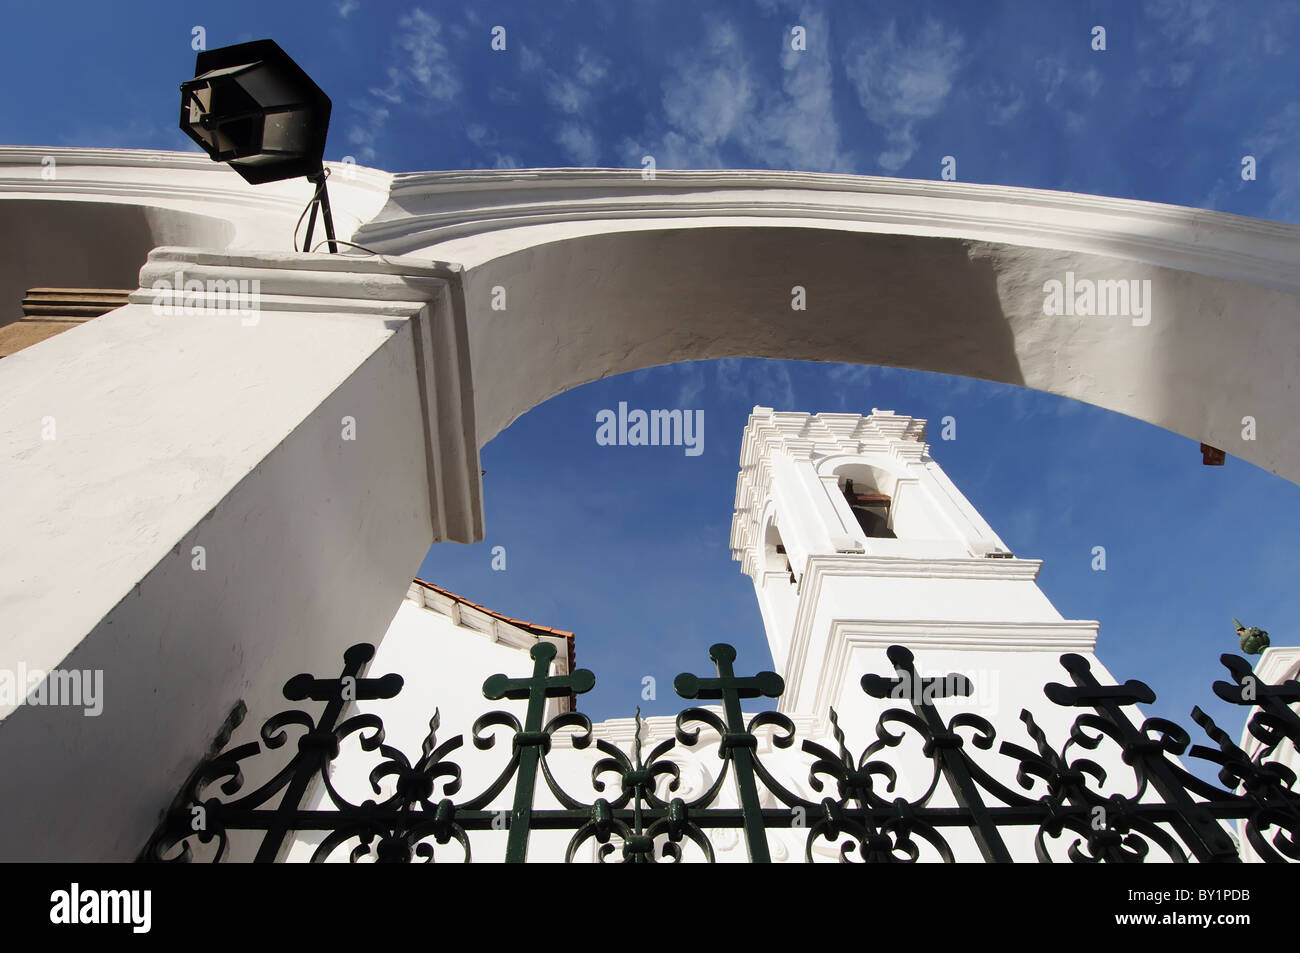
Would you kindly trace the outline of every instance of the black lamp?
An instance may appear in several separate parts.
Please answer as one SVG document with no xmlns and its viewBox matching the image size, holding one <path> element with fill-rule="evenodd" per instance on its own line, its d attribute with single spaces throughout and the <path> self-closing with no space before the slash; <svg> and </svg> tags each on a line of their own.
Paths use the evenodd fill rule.
<svg viewBox="0 0 1300 953">
<path fill-rule="evenodd" d="M 200 52 L 196 58 L 195 77 L 181 84 L 180 128 L 216 161 L 226 162 L 251 185 L 303 176 L 318 186 L 312 201 L 304 250 L 309 250 L 318 207 L 323 215 L 330 252 L 338 252 L 322 163 L 332 101 L 274 41 L 266 39 Z"/>
</svg>

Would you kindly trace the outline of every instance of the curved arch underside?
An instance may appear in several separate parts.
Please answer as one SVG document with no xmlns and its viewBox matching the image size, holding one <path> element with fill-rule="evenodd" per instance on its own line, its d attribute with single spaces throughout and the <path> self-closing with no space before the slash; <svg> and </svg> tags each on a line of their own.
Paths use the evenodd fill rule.
<svg viewBox="0 0 1300 953">
<path fill-rule="evenodd" d="M 466 272 L 465 284 L 479 439 L 484 443 L 533 406 L 569 388 L 609 375 L 672 362 L 740 356 L 870 364 L 934 371 L 1034 388 L 1114 410 L 1214 445 L 1294 481 L 1300 480 L 1300 452 L 1285 439 L 1300 366 L 1300 300 L 1281 290 L 1117 257 L 956 238 L 862 232 L 835 228 L 728 225 L 608 232 L 536 244 L 484 262 Z M 1150 297 L 1146 316 L 1045 316 L 1045 283 L 1066 280 L 1070 272 L 1075 282 L 1132 281 Z M 1242 440 L 1243 418 L 1257 420 L 1258 440 Z M 805 289 L 806 310 L 792 309 L 795 285 Z M 497 288 L 507 293 L 503 311 L 490 306 Z"/>
<path fill-rule="evenodd" d="M 331 188 L 340 235 L 386 254 L 462 264 L 479 445 L 539 402 L 590 380 L 669 362 L 743 356 L 873 364 L 934 371 L 1024 386 L 1096 404 L 1223 449 L 1294 482 L 1300 482 L 1300 450 L 1286 435 L 1300 390 L 1300 227 L 1138 201 L 979 184 L 785 172 L 661 171 L 652 180 L 627 170 L 510 170 L 392 174 L 335 165 Z M 129 234 L 226 251 L 287 250 L 311 184 L 299 180 L 251 188 L 227 167 L 190 153 L 0 147 L 0 214 L 49 254 L 51 232 L 77 255 L 140 259 L 142 239 L 104 243 L 104 221 L 145 222 Z M 1046 316 L 1044 284 L 1077 281 L 1150 283 L 1146 318 Z M 805 288 L 806 311 L 790 308 L 794 286 Z M 83 267 L 68 282 L 108 281 Z M 46 181 L 43 163 L 57 155 L 59 176 Z M 1256 419 L 1255 440 L 1243 439 L 1244 417 Z M 506 310 L 491 307 L 496 288 L 506 291 Z"/>
</svg>

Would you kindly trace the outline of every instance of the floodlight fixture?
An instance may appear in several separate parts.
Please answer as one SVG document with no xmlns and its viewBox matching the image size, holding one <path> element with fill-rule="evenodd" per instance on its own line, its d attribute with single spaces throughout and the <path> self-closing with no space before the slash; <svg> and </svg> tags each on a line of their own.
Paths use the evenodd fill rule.
<svg viewBox="0 0 1300 953">
<path fill-rule="evenodd" d="M 318 186 L 311 202 L 305 250 L 309 250 L 318 208 L 322 214 L 331 252 L 337 252 L 323 159 L 332 101 L 274 41 L 266 39 L 198 52 L 194 78 L 181 84 L 180 128 L 215 161 L 227 163 L 251 185 L 303 176 Z"/>
</svg>

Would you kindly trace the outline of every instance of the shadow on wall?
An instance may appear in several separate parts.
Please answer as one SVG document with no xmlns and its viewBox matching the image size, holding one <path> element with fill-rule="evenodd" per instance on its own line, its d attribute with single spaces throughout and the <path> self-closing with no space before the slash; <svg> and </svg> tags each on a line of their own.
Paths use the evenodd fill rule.
<svg viewBox="0 0 1300 953">
<path fill-rule="evenodd" d="M 22 318 L 21 299 L 28 289 L 40 287 L 136 290 L 140 271 L 153 247 L 175 244 L 224 249 L 234 237 L 234 225 L 210 216 L 124 204 L 39 200 L 0 201 L 0 327 Z"/>
<path fill-rule="evenodd" d="M 549 243 L 491 260 L 467 274 L 466 293 L 480 440 L 485 442 L 530 408 L 569 388 L 611 375 L 679 361 L 747 357 L 871 364 L 952 373 L 1017 385 L 1025 384 L 1012 329 L 1003 310 L 994 264 L 971 253 L 970 243 L 955 239 L 887 235 L 814 228 L 754 227 L 699 227 L 606 234 Z M 508 308 L 493 310 L 493 288 L 508 289 Z M 498 368 L 501 380 L 486 380 Z"/>
</svg>

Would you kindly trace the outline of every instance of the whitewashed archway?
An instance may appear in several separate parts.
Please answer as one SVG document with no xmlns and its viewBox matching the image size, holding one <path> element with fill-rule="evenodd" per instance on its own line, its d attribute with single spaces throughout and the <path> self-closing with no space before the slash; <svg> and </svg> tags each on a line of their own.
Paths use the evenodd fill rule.
<svg viewBox="0 0 1300 953">
<path fill-rule="evenodd" d="M 1214 445 L 1293 481 L 1300 481 L 1300 447 L 1289 438 L 1300 373 L 1300 228 L 1201 211 L 1086 196 L 962 184 L 766 172 L 640 172 L 562 170 L 397 174 L 335 166 L 331 185 L 340 235 L 392 257 L 304 255 L 292 251 L 291 233 L 311 188 L 303 182 L 253 188 L 201 156 L 129 151 L 0 149 L 0 218 L 11 243 L 58 222 L 67 261 L 44 262 L 40 284 L 84 282 L 101 253 L 141 259 L 140 290 L 128 306 L 0 361 L 0 518 L 10 544 L 0 553 L 0 668 L 104 668 L 108 698 L 99 718 L 54 708 L 7 707 L 0 725 L 0 762 L 35 766 L 0 779 L 0 857 L 122 859 L 143 843 L 161 808 L 238 698 L 254 709 L 275 697 L 287 672 L 331 669 L 343 645 L 381 633 L 432 540 L 475 540 L 483 532 L 477 448 L 538 402 L 588 380 L 671 361 L 746 356 L 884 364 L 980 377 L 1085 400 Z M 1074 279 L 1150 281 L 1151 319 L 1045 317 L 1044 284 Z M 261 312 L 250 326 L 205 297 L 190 313 L 159 314 L 153 283 L 179 271 L 201 279 L 260 281 Z M 193 546 L 206 546 L 209 569 L 193 570 Z M 356 443 L 339 436 L 345 417 L 358 421 Z M 45 417 L 59 421 L 59 439 L 41 437 Z M 1255 418 L 1258 440 L 1241 439 L 1245 416 Z M 794 286 L 804 288 L 807 310 L 791 310 Z M 24 269 L 14 268 L 0 286 L 19 288 Z M 63 756 L 46 758 L 53 737 Z"/>
</svg>

